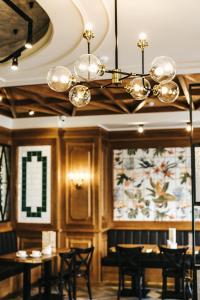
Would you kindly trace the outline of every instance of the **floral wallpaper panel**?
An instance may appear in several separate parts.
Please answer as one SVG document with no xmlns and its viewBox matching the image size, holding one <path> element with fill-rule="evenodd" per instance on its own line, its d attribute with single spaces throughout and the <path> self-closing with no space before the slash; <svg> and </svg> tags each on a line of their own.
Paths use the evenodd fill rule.
<svg viewBox="0 0 200 300">
<path fill-rule="evenodd" d="M 191 220 L 191 185 L 190 148 L 185 148 L 159 148 L 137 149 L 126 149 L 114 150 L 113 157 L 113 178 L 114 200 L 114 220 L 129 221 L 131 220 L 136 221 L 186 221 Z M 197 209 L 196 214 L 198 220 L 200 215 Z"/>
</svg>

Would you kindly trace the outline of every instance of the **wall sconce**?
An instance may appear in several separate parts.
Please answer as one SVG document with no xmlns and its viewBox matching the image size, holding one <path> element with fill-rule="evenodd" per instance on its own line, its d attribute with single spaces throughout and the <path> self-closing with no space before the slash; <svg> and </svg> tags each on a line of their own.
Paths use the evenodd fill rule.
<svg viewBox="0 0 200 300">
<path fill-rule="evenodd" d="M 81 189 L 84 182 L 88 180 L 89 178 L 89 174 L 86 172 L 70 172 L 68 175 L 69 180 L 75 185 L 76 189 Z"/>
</svg>

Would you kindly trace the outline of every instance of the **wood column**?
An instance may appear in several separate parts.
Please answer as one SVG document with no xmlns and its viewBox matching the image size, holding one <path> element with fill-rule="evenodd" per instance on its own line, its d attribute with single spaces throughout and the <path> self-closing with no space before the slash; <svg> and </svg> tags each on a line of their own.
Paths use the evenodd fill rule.
<svg viewBox="0 0 200 300">
<path fill-rule="evenodd" d="M 89 247 L 93 245 L 95 248 L 92 269 L 92 277 L 93 281 L 100 281 L 101 277 L 101 258 L 103 246 L 103 231 L 108 227 L 108 187 L 106 169 L 108 164 L 106 142 L 106 133 L 100 129 L 94 128 L 75 129 L 65 130 L 62 138 L 63 142 L 62 153 L 62 197 L 60 210 L 62 223 L 61 242 L 61 246 L 66 247 Z M 87 174 L 87 178 L 82 183 L 81 187 L 77 187 L 75 182 L 71 181 L 69 177 L 69 172 L 76 173 L 82 172 Z"/>
</svg>

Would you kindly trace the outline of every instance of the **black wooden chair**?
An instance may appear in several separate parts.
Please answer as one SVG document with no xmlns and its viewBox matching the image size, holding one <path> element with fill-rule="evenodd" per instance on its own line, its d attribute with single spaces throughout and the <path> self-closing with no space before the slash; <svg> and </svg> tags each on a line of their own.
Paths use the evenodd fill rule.
<svg viewBox="0 0 200 300">
<path fill-rule="evenodd" d="M 73 251 L 71 251 L 67 253 L 60 253 L 61 261 L 60 272 L 58 278 L 58 283 L 59 293 L 61 297 L 61 300 L 63 300 L 64 295 L 63 290 L 65 286 L 68 292 L 68 299 L 71 300 L 73 299 L 72 296 L 74 281 L 73 282 L 74 276 L 75 256 L 75 251 L 71 250 Z"/>
<path fill-rule="evenodd" d="M 163 282 L 162 289 L 162 299 L 165 299 L 174 297 L 180 299 L 188 299 L 186 298 L 185 289 L 185 285 L 186 279 L 188 272 L 188 267 L 186 263 L 186 253 L 188 249 L 187 247 L 184 247 L 176 249 L 170 249 L 165 247 L 159 246 L 160 251 L 162 260 L 162 266 L 163 264 L 162 271 Z M 175 281 L 175 290 L 173 291 L 168 291 L 167 286 L 167 279 L 172 277 Z"/>
<path fill-rule="evenodd" d="M 118 259 L 119 273 L 119 277 L 118 290 L 117 299 L 119 300 L 121 295 L 124 290 L 125 292 L 125 277 L 126 275 L 131 277 L 132 283 L 132 292 L 136 292 L 136 296 L 138 296 L 138 299 L 142 299 L 142 291 L 144 287 L 144 271 L 141 264 L 141 254 L 143 247 L 138 247 L 130 248 L 117 246 L 116 248 L 117 252 Z"/>
<path fill-rule="evenodd" d="M 94 247 L 89 247 L 91 248 L 73 248 L 73 249 L 75 252 L 74 268 L 73 283 L 73 296 L 75 300 L 76 300 L 76 296 L 77 286 L 76 284 L 77 278 L 82 277 L 84 277 L 86 281 L 87 288 L 89 297 L 90 300 L 92 300 L 91 286 L 90 283 L 90 267 L 93 254 L 94 250 Z"/>
<path fill-rule="evenodd" d="M 59 255 L 61 259 L 60 266 L 60 270 L 58 274 L 59 275 L 53 275 L 49 277 L 51 278 L 45 278 L 43 275 L 41 279 L 40 278 L 38 283 L 39 287 L 39 291 L 40 299 L 44 299 L 42 297 L 42 287 L 46 286 L 47 285 L 51 285 L 49 286 L 55 285 L 58 289 L 60 300 L 64 300 L 64 289 L 65 287 L 68 293 L 68 299 L 71 300 L 75 298 L 73 297 L 72 297 L 74 282 L 73 283 L 74 276 L 74 272 L 75 252 L 76 251 L 72 250 L 71 251 L 64 253 L 60 253 Z"/>
</svg>

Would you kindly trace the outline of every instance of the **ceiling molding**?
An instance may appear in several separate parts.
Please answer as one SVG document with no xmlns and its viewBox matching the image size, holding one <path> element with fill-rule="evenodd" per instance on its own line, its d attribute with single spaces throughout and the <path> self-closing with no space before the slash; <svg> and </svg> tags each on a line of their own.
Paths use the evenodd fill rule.
<svg viewBox="0 0 200 300">
<path fill-rule="evenodd" d="M 189 119 L 189 112 L 173 112 L 169 113 L 163 113 L 141 114 L 126 114 L 95 116 L 71 117 L 61 116 L 63 117 L 48 117 L 12 119 L 1 115 L 0 122 L 0 126 L 10 129 L 15 129 L 54 128 L 69 128 L 92 127 L 99 127 L 103 128 L 108 131 L 114 131 L 137 130 L 138 124 L 144 124 L 145 130 L 161 129 L 184 128 Z M 194 111 L 193 114 L 193 121 L 194 127 L 200 127 L 200 111 Z"/>
</svg>

